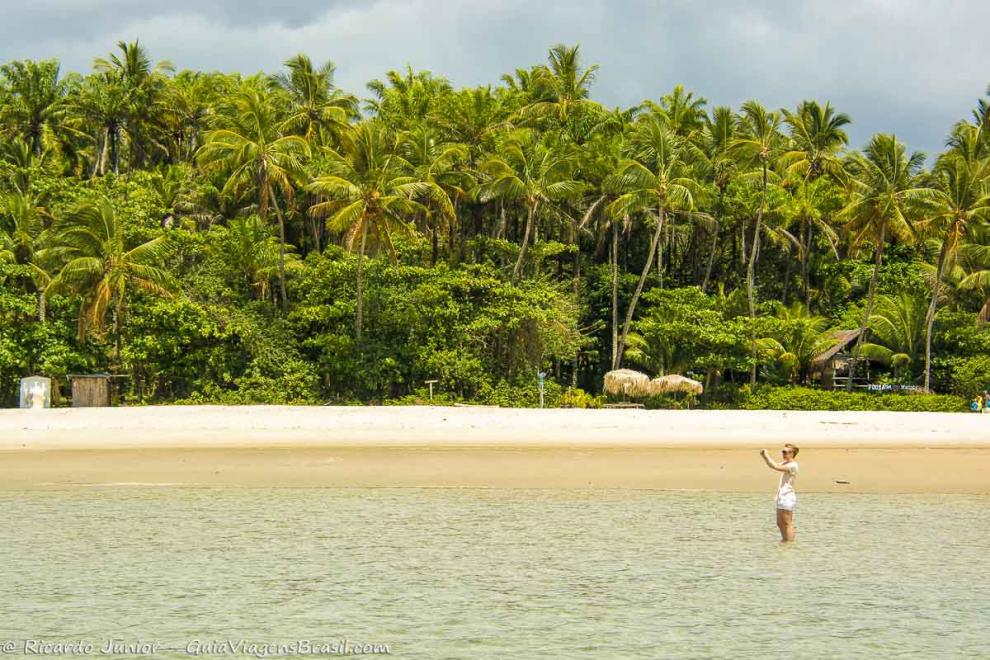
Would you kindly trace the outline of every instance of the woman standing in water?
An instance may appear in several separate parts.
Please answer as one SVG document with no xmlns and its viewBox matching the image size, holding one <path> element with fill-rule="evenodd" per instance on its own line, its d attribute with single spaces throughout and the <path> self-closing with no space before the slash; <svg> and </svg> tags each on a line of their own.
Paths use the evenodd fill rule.
<svg viewBox="0 0 990 660">
<path fill-rule="evenodd" d="M 779 464 L 773 460 L 765 449 L 760 452 L 764 460 L 771 469 L 781 472 L 780 480 L 775 500 L 777 525 L 781 533 L 782 540 L 786 542 L 795 540 L 795 532 L 793 524 L 793 514 L 797 501 L 794 485 L 798 471 L 798 464 L 795 459 L 799 451 L 797 447 L 790 443 L 786 443 L 781 451 L 783 461 Z"/>
</svg>

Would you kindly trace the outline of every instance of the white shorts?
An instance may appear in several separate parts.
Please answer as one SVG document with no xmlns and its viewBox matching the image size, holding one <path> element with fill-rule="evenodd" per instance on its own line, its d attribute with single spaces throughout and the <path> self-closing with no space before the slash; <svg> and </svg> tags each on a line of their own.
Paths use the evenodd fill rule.
<svg viewBox="0 0 990 660">
<path fill-rule="evenodd" d="M 777 495 L 775 499 L 775 507 L 779 510 L 794 511 L 796 507 L 797 499 L 795 492 L 791 491 Z"/>
</svg>

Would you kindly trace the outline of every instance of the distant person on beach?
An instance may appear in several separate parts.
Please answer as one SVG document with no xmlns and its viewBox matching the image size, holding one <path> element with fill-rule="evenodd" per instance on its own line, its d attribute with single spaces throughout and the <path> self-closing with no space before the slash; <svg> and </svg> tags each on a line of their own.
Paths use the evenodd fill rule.
<svg viewBox="0 0 990 660">
<path fill-rule="evenodd" d="M 775 499 L 777 525 L 781 533 L 782 540 L 786 542 L 795 540 L 795 532 L 793 524 L 793 513 L 796 506 L 797 500 L 794 484 L 798 471 L 798 464 L 795 459 L 800 449 L 790 443 L 786 443 L 781 451 L 782 455 L 782 462 L 778 464 L 769 455 L 766 449 L 761 450 L 760 454 L 769 467 L 781 473 L 778 489 Z"/>
</svg>

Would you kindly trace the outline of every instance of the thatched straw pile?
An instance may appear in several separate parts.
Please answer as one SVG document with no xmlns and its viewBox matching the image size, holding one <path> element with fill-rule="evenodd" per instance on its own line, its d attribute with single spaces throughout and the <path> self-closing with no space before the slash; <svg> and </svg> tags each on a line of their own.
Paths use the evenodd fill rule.
<svg viewBox="0 0 990 660">
<path fill-rule="evenodd" d="M 669 375 L 656 378 L 649 382 L 649 394 L 661 394 L 679 392 L 696 395 L 700 395 L 704 389 L 702 383 L 692 379 L 679 375 Z"/>
<path fill-rule="evenodd" d="M 604 377 L 604 391 L 614 395 L 639 396 L 647 396 L 651 394 L 651 381 L 647 375 L 630 369 L 621 369 L 607 372 Z"/>
</svg>

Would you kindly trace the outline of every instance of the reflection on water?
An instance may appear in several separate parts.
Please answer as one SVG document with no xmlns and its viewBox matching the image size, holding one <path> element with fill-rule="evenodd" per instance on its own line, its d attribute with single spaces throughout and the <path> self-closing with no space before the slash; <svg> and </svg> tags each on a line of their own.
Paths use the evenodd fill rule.
<svg viewBox="0 0 990 660">
<path fill-rule="evenodd" d="M 119 487 L 0 494 L 3 509 L 0 638 L 167 640 L 242 638 L 261 641 L 346 639 L 389 644 L 393 658 L 450 658 L 863 657 L 985 657 L 990 656 L 989 498 L 973 496 L 802 495 L 797 518 L 798 543 L 784 547 L 776 541 L 771 495 L 613 491 L 345 489 L 186 489 Z"/>
</svg>

